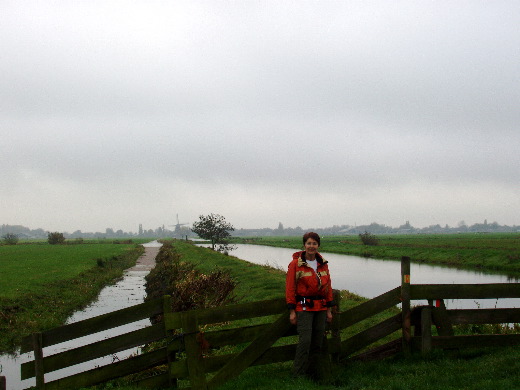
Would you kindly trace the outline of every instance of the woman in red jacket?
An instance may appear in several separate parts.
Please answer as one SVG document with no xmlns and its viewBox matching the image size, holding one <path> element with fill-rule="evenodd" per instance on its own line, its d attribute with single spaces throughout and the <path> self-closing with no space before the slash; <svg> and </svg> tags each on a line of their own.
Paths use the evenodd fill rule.
<svg viewBox="0 0 520 390">
<path fill-rule="evenodd" d="M 313 371 L 312 362 L 314 355 L 320 351 L 325 331 L 326 323 L 332 321 L 333 292 L 327 263 L 318 252 L 320 244 L 320 238 L 318 234 L 313 232 L 307 232 L 303 237 L 304 251 L 300 251 L 293 254 L 293 259 L 289 265 L 286 277 L 286 299 L 290 313 L 290 322 L 297 326 L 299 340 L 293 366 L 293 376 L 299 376 Z"/>
</svg>

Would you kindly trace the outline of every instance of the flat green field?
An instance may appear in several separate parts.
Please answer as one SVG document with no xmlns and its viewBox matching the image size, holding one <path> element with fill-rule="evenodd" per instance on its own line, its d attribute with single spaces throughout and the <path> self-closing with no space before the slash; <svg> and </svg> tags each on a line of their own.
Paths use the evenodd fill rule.
<svg viewBox="0 0 520 390">
<path fill-rule="evenodd" d="M 395 235 L 377 235 L 378 245 L 363 245 L 359 237 L 354 235 L 346 236 L 322 236 L 320 250 L 326 252 L 356 255 L 373 258 L 386 259 L 399 259 L 403 256 L 409 256 L 413 262 L 421 262 L 448 265 L 463 268 L 477 268 L 503 272 L 514 275 L 520 274 L 520 233 L 493 233 L 479 234 L 475 234 Z M 236 243 L 245 243 L 292 248 L 302 248 L 301 237 L 252 237 L 250 238 L 237 238 L 232 241 Z"/>
<path fill-rule="evenodd" d="M 9 246 L 0 246 L 0 352 L 12 352 L 20 342 L 21 338 L 35 332 L 62 325 L 68 316 L 92 301 L 103 287 L 120 277 L 125 269 L 133 265 L 144 249 L 135 243 L 125 243 L 115 244 L 109 240 L 65 245 L 50 245 L 46 243 L 34 243 Z"/>
<path fill-rule="evenodd" d="M 0 246 L 0 278 L 1 282 L 0 297 L 13 298 L 24 293 L 36 292 L 48 283 L 69 279 L 97 265 L 96 259 L 102 259 L 117 256 L 134 247 L 134 244 L 96 244 L 64 245 L 50 245 L 46 244 L 5 246 Z"/>
</svg>

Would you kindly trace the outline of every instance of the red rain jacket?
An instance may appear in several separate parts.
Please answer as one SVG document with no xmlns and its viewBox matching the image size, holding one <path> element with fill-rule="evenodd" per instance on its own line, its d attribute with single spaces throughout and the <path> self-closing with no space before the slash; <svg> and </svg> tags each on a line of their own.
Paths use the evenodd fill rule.
<svg viewBox="0 0 520 390">
<path fill-rule="evenodd" d="M 293 254 L 293 259 L 289 265 L 286 277 L 286 301 L 289 309 L 294 309 L 297 311 L 318 311 L 325 310 L 329 307 L 334 306 L 333 299 L 333 293 L 331 285 L 331 280 L 327 263 L 320 254 L 316 254 L 316 260 L 318 264 L 316 273 L 308 264 L 305 259 L 305 251 L 301 251 Z M 307 303 L 305 307 L 302 305 L 304 296 Z"/>
</svg>

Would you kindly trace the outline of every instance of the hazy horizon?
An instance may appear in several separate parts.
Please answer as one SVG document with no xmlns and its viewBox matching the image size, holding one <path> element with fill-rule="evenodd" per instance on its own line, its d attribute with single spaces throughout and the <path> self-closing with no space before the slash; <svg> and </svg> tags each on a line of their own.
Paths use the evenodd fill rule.
<svg viewBox="0 0 520 390">
<path fill-rule="evenodd" d="M 413 229 L 422 229 L 435 226 L 437 225 L 420 226 L 416 226 L 408 221 L 406 221 L 402 224 L 393 226 L 373 221 L 371 223 L 365 224 L 345 224 L 337 225 L 315 226 L 287 226 L 282 223 L 284 230 L 301 229 L 305 231 L 311 229 L 319 230 L 340 227 L 350 227 L 348 228 L 364 227 L 373 224 L 384 226 L 394 229 L 404 226 L 408 223 Z M 451 226 L 447 224 L 437 224 L 442 228 L 447 227 L 451 229 L 455 228 L 459 228 L 463 226 L 470 227 L 476 225 L 482 225 L 486 224 L 490 226 L 497 224 L 501 227 L 516 227 L 516 224 L 510 225 L 501 224 L 499 221 L 490 221 L 484 220 L 484 221 L 472 223 L 467 223 L 464 221 L 460 221 L 457 225 Z M 115 226 L 107 226 L 104 230 L 88 231 L 80 228 L 69 231 L 64 230 L 60 232 L 67 234 L 72 234 L 78 231 L 82 233 L 105 233 L 106 229 L 111 229 L 115 232 L 121 230 L 125 233 L 137 234 L 139 229 L 139 223 L 135 230 L 128 230 L 121 229 Z M 155 230 L 164 226 L 165 229 L 171 232 L 175 232 L 175 226 L 165 224 L 158 226 L 141 226 L 144 231 Z M 235 231 L 242 229 L 246 230 L 269 229 L 277 230 L 278 224 L 275 226 L 264 226 L 248 227 L 234 226 Z M 4 226 L 20 226 L 32 230 L 36 230 L 40 229 L 46 232 L 57 231 L 52 229 L 46 229 L 43 227 L 39 227 L 35 228 L 18 224 L 1 224 Z M 192 224 L 182 224 L 184 228 L 191 228 Z"/>
</svg>

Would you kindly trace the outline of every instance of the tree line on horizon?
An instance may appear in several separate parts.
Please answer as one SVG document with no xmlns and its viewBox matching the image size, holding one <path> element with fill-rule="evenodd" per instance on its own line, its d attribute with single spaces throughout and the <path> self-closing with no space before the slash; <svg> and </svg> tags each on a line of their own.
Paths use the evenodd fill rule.
<svg viewBox="0 0 520 390">
<path fill-rule="evenodd" d="M 398 227 L 394 227 L 374 222 L 367 225 L 336 225 L 324 228 L 314 227 L 302 228 L 298 226 L 294 228 L 284 228 L 283 223 L 279 223 L 277 228 L 235 229 L 232 236 L 296 236 L 301 235 L 307 231 L 314 231 L 321 235 L 356 235 L 366 232 L 374 234 L 435 234 L 513 232 L 520 232 L 520 226 L 501 225 L 496 222 L 490 223 L 486 222 L 467 225 L 462 221 L 455 227 L 436 225 L 420 228 L 413 227 L 408 221 Z M 138 237 L 163 238 L 176 236 L 180 238 L 189 237 L 187 238 L 197 237 L 189 227 L 183 227 L 177 232 L 167 229 L 163 226 L 155 229 L 141 229 L 138 233 L 128 232 L 108 228 L 103 232 L 84 232 L 77 230 L 72 233 L 62 232 L 66 238 L 125 238 Z M 20 225 L 2 224 L 0 228 L 0 238 L 8 234 L 15 234 L 21 239 L 47 239 L 49 232 L 41 228 L 33 229 Z"/>
</svg>

